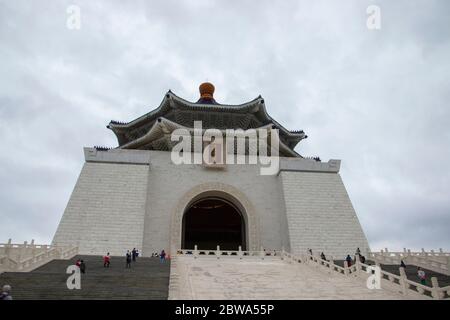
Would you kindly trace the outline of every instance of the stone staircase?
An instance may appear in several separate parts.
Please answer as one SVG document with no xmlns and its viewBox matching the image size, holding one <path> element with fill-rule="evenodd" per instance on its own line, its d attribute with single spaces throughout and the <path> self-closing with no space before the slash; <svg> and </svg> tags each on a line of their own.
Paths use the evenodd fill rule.
<svg viewBox="0 0 450 320">
<path fill-rule="evenodd" d="M 190 256 L 176 256 L 175 261 L 176 269 L 172 271 L 176 278 L 176 283 L 171 284 L 170 299 L 284 299 L 405 299 L 428 299 L 412 292 L 409 296 L 402 295 L 398 286 L 384 283 L 381 290 L 371 290 L 367 288 L 365 278 L 354 276 L 346 276 L 325 268 L 320 268 L 307 264 L 292 264 L 282 260 L 278 257 L 265 257 L 263 261 L 261 258 L 245 257 L 241 260 L 237 257 L 222 257 L 218 259 L 213 256 L 199 256 L 195 259 Z"/>
<path fill-rule="evenodd" d="M 132 263 L 131 269 L 125 269 L 125 257 L 112 257 L 110 268 L 103 268 L 102 256 L 77 256 L 70 260 L 54 260 L 28 273 L 20 272 L 7 272 L 0 275 L 0 285 L 7 284 L 12 285 L 12 295 L 15 300 L 29 299 L 44 300 L 79 299 L 136 299 L 159 300 L 168 298 L 168 290 L 170 270 L 170 262 L 160 263 L 159 258 L 138 258 L 136 262 Z M 75 264 L 76 259 L 83 259 L 86 265 L 86 273 L 81 275 L 81 290 L 67 290 L 66 281 L 70 275 L 65 273 L 68 265 Z"/>
<path fill-rule="evenodd" d="M 430 287 L 432 286 L 431 279 L 432 277 L 436 277 L 440 287 L 450 286 L 450 276 L 430 270 L 425 268 L 421 268 L 426 272 L 426 285 Z M 407 278 L 412 281 L 419 283 L 420 282 L 417 275 L 417 266 L 413 265 L 407 264 L 405 270 Z M 381 269 L 388 272 L 396 275 L 400 275 L 400 270 L 399 272 L 400 264 L 380 264 Z M 344 260 L 334 260 L 334 263 L 342 267 L 344 266 Z M 370 265 L 375 265 L 374 261 L 369 260 L 365 262 Z"/>
<path fill-rule="evenodd" d="M 440 287 L 450 286 L 450 276 L 449 276 L 436 272 L 423 268 L 421 269 L 425 271 L 426 277 L 426 286 L 432 286 L 431 279 L 432 277 L 436 277 Z M 420 282 L 417 275 L 417 266 L 411 265 L 406 265 L 405 271 L 408 279 L 416 282 Z M 394 265 L 380 264 L 381 269 L 393 274 L 398 275 L 400 274 L 399 269 L 401 265 Z"/>
</svg>

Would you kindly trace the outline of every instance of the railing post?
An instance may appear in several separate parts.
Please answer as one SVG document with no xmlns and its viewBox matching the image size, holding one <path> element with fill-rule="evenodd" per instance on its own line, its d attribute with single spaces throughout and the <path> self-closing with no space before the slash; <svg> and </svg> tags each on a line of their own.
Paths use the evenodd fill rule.
<svg viewBox="0 0 450 320">
<path fill-rule="evenodd" d="M 220 251 L 220 245 L 217 245 L 217 248 L 216 253 L 217 259 L 220 259 L 221 252 Z"/>
<path fill-rule="evenodd" d="M 333 256 L 329 256 L 329 266 L 330 270 L 334 271 L 334 260 Z"/>
<path fill-rule="evenodd" d="M 31 241 L 31 253 L 34 258 L 36 250 L 35 245 L 35 241 L 33 238 Z"/>
<path fill-rule="evenodd" d="M 27 241 L 24 241 L 24 242 L 19 251 L 20 251 L 20 257 L 25 257 L 26 259 L 27 255 Z M 20 260 L 21 259 L 17 260 L 20 261 Z"/>
<path fill-rule="evenodd" d="M 242 248 L 240 245 L 238 248 L 238 255 L 241 260 L 243 256 Z"/>
<path fill-rule="evenodd" d="M 10 249 L 12 245 L 12 240 L 10 237 L 7 244 L 5 247 L 5 255 L 9 258 L 10 258 L 10 254 L 11 250 Z"/>
<path fill-rule="evenodd" d="M 432 297 L 435 299 L 440 299 L 441 297 L 440 298 L 439 286 L 438 281 L 436 277 L 431 277 L 432 287 Z"/>
<path fill-rule="evenodd" d="M 348 262 L 345 260 L 344 263 L 344 274 L 347 275 L 349 274 Z"/>
<path fill-rule="evenodd" d="M 196 259 L 198 256 L 198 249 L 197 245 L 194 245 L 194 258 Z"/>
<path fill-rule="evenodd" d="M 403 294 L 406 295 L 407 295 L 407 293 L 409 285 L 408 286 L 406 279 L 407 281 L 407 276 L 404 268 L 402 267 L 399 268 L 400 278 L 400 284 L 402 291 Z"/>
<path fill-rule="evenodd" d="M 359 255 L 356 255 L 356 260 L 355 264 L 356 272 L 359 276 L 361 269 L 361 264 L 360 260 Z"/>
</svg>

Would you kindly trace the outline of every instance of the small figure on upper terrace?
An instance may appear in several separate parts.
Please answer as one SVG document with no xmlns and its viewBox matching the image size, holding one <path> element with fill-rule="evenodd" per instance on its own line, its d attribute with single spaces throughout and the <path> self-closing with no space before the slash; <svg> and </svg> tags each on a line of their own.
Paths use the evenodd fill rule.
<svg viewBox="0 0 450 320">
<path fill-rule="evenodd" d="M 406 266 L 403 260 L 401 260 L 401 262 L 400 266 L 404 268 L 406 268 Z"/>
<path fill-rule="evenodd" d="M 132 259 L 134 263 L 136 260 L 137 255 L 137 251 L 136 248 L 133 248 L 132 253 Z"/>
<path fill-rule="evenodd" d="M 421 284 L 424 285 L 426 284 L 426 276 L 425 271 L 423 271 L 419 266 L 418 269 L 417 274 L 419 278 Z"/>
<path fill-rule="evenodd" d="M 324 253 L 322 251 L 321 253 L 321 259 L 326 261 L 326 257 Z"/>
</svg>

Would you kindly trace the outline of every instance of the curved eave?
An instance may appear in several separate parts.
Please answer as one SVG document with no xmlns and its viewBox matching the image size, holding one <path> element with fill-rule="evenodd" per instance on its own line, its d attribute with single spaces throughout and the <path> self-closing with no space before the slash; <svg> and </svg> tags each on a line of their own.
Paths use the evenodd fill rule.
<svg viewBox="0 0 450 320">
<path fill-rule="evenodd" d="M 121 123 L 113 121 L 110 122 L 107 127 L 112 130 L 119 129 L 132 128 L 140 125 L 144 122 L 149 120 L 153 120 L 164 112 L 168 111 L 172 108 L 175 109 L 179 106 L 185 107 L 192 110 L 209 110 L 213 109 L 216 110 L 237 111 L 246 112 L 250 109 L 258 104 L 258 101 L 262 100 L 261 96 L 253 100 L 243 104 L 237 105 L 211 104 L 200 104 L 188 101 L 176 95 L 169 90 L 164 97 L 162 101 L 159 106 L 155 109 L 140 117 L 130 122 L 126 123 Z"/>
<path fill-rule="evenodd" d="M 185 129 L 191 133 L 189 134 L 194 134 L 194 128 L 185 127 L 177 123 L 160 116 L 148 132 L 143 136 L 139 138 L 121 146 L 117 149 L 137 149 L 153 141 L 161 138 L 165 136 L 170 141 L 169 135 L 176 129 Z M 302 156 L 290 148 L 284 143 L 279 139 L 279 149 L 281 153 L 294 157 L 302 157 Z M 273 127 L 273 124 L 269 124 L 256 129 L 269 129 Z M 224 134 L 226 133 L 225 130 L 219 130 Z M 204 128 L 202 134 L 207 130 Z"/>
<path fill-rule="evenodd" d="M 121 133 L 125 130 L 137 127 L 148 121 L 153 121 L 157 118 L 162 116 L 171 109 L 183 108 L 188 110 L 223 111 L 228 111 L 240 113 L 252 112 L 262 123 L 274 123 L 280 131 L 283 137 L 287 138 L 289 146 L 292 149 L 303 139 L 307 136 L 301 131 L 290 131 L 285 128 L 270 116 L 267 111 L 265 106 L 264 99 L 260 96 L 246 103 L 238 105 L 212 104 L 200 104 L 188 101 L 176 95 L 169 90 L 165 95 L 161 103 L 157 108 L 128 123 L 122 123 L 111 121 L 107 126 L 107 128 L 112 130 L 118 139 L 120 145 L 123 141 L 123 137 Z"/>
</svg>

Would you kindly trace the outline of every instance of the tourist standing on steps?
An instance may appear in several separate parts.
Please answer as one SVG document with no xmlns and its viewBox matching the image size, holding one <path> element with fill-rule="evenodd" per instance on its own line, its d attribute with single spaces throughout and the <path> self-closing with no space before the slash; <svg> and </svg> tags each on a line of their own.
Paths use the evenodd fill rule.
<svg viewBox="0 0 450 320">
<path fill-rule="evenodd" d="M 360 258 L 360 262 L 362 263 L 365 263 L 366 259 L 364 255 L 363 257 L 361 254 Z"/>
<path fill-rule="evenodd" d="M 0 295 L 0 300 L 13 300 L 11 294 L 11 286 L 9 285 L 4 285 L 2 289 L 2 293 Z"/>
<path fill-rule="evenodd" d="M 352 259 L 349 254 L 348 256 L 347 254 L 346 260 L 349 268 L 352 264 Z"/>
<path fill-rule="evenodd" d="M 106 256 L 103 257 L 104 264 L 104 268 L 105 267 L 109 268 L 110 264 L 110 253 L 108 252 Z"/>
<path fill-rule="evenodd" d="M 132 262 L 131 254 L 129 250 L 127 250 L 126 257 L 126 268 L 131 268 L 131 260 Z"/>
<path fill-rule="evenodd" d="M 137 253 L 136 248 L 133 248 L 132 253 L 132 259 L 134 263 L 136 261 Z"/>
<path fill-rule="evenodd" d="M 421 284 L 424 285 L 426 284 L 426 276 L 425 271 L 423 271 L 419 266 L 418 269 L 417 274 L 419 278 Z"/>
<path fill-rule="evenodd" d="M 160 257 L 160 262 L 163 263 L 164 263 L 166 254 L 164 250 L 164 248 L 161 252 Z"/>
<path fill-rule="evenodd" d="M 80 261 L 80 267 L 79 265 L 80 269 L 81 273 L 82 273 L 84 274 L 86 270 L 86 266 L 83 260 Z"/>
<path fill-rule="evenodd" d="M 321 253 L 321 259 L 325 261 L 326 261 L 326 257 L 322 251 Z"/>
</svg>

